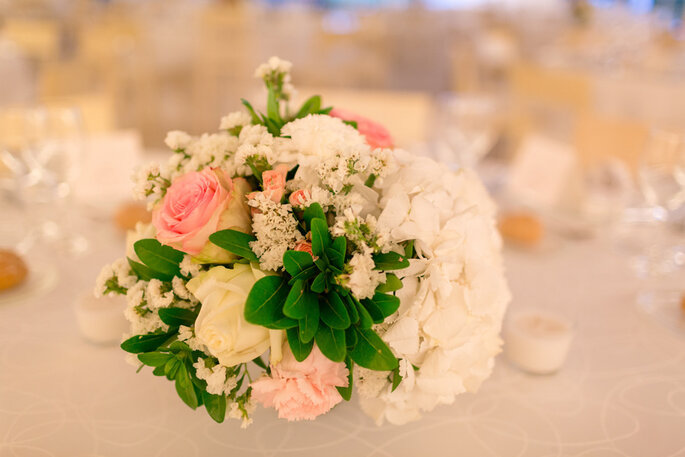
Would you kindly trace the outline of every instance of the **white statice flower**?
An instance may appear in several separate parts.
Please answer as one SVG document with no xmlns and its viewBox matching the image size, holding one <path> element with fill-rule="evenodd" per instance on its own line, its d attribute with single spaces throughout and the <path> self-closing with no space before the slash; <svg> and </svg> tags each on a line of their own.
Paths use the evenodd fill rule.
<svg viewBox="0 0 685 457">
<path fill-rule="evenodd" d="M 260 269 L 274 271 L 283 266 L 282 259 L 283 255 L 287 250 L 292 249 L 304 238 L 297 228 L 298 222 L 292 212 L 292 205 L 275 203 L 261 193 L 247 203 L 259 211 L 253 215 L 253 231 L 257 240 L 250 243 L 250 247 L 260 260 Z"/>
<path fill-rule="evenodd" d="M 179 265 L 180 271 L 182 275 L 191 277 L 195 277 L 200 273 L 200 269 L 201 265 L 193 261 L 192 256 L 188 255 L 185 255 Z"/>
<path fill-rule="evenodd" d="M 226 167 L 232 163 L 232 158 L 238 146 L 238 139 L 226 132 L 210 134 L 204 134 L 199 138 L 189 145 L 185 152 L 191 157 L 185 167 L 185 172 L 198 171 L 207 167 L 228 169 L 229 174 L 233 174 L 233 169 Z"/>
<path fill-rule="evenodd" d="M 235 402 L 230 404 L 230 408 L 227 412 L 227 416 L 232 419 L 240 420 L 242 421 L 241 426 L 242 429 L 246 429 L 253 421 L 251 417 L 250 417 L 256 408 L 256 405 L 251 401 L 249 401 L 244 403 L 244 408 L 247 414 L 247 417 L 240 408 L 239 404 Z"/>
<path fill-rule="evenodd" d="M 153 201 L 160 199 L 169 183 L 167 179 L 161 175 L 160 166 L 156 163 L 151 163 L 138 169 L 133 178 L 134 183 L 133 192 L 134 199 L 143 200 L 149 199 Z"/>
<path fill-rule="evenodd" d="M 404 380 L 393 393 L 389 380 L 375 398 L 362 398 L 362 408 L 380 424 L 385 420 L 397 425 L 419 418 L 422 412 L 429 411 L 440 404 L 449 404 L 461 393 L 475 391 L 491 372 L 496 354 L 500 351 L 501 341 L 499 335 L 504 314 L 510 296 L 504 275 L 501 252 L 501 241 L 495 225 L 495 207 L 474 172 L 462 169 L 454 173 L 430 159 L 412 156 L 398 149 L 394 153 L 397 169 L 388 175 L 379 186 L 381 211 L 376 227 L 387 232 L 391 242 L 398 243 L 414 239 L 418 258 L 410 260 L 410 268 L 396 271 L 405 286 L 396 293 L 400 300 L 400 309 L 376 330 L 401 361 L 400 370 Z M 365 381 L 361 379 L 357 389 L 363 392 Z"/>
<path fill-rule="evenodd" d="M 219 129 L 222 130 L 228 130 L 233 129 L 237 127 L 243 127 L 249 125 L 251 122 L 251 116 L 243 111 L 236 111 L 229 114 L 221 118 Z"/>
<path fill-rule="evenodd" d="M 175 151 L 182 150 L 186 149 L 192 141 L 192 137 L 187 133 L 182 131 L 175 130 L 167 133 L 165 140 L 165 144 L 171 149 Z"/>
<path fill-rule="evenodd" d="M 146 290 L 147 307 L 151 310 L 154 310 L 167 307 L 172 304 L 174 297 L 173 291 L 167 291 L 165 292 L 162 290 L 163 284 L 159 279 L 151 279 L 148 283 Z"/>
<path fill-rule="evenodd" d="M 344 275 L 344 283 L 347 287 L 357 299 L 364 299 L 373 297 L 376 287 L 386 281 L 386 274 L 380 271 L 374 270 L 375 266 L 372 256 L 373 250 L 367 247 L 366 249 L 354 253 L 348 264 L 350 270 L 349 274 Z"/>
<path fill-rule="evenodd" d="M 124 314 L 130 325 L 130 335 L 142 335 L 153 332 L 159 329 L 166 331 L 169 329 L 168 325 L 161 321 L 157 311 L 149 308 L 146 293 L 148 285 L 147 281 L 140 281 L 129 289 L 126 296 L 127 300 L 127 306 Z"/>
<path fill-rule="evenodd" d="M 372 151 L 368 165 L 367 171 L 381 179 L 388 175 L 389 171 L 393 169 L 394 162 L 392 149 L 383 148 L 379 148 Z"/>
<path fill-rule="evenodd" d="M 388 231 L 378 227 L 377 220 L 373 215 L 369 214 L 365 217 L 361 217 L 358 212 L 356 214 L 353 208 L 347 208 L 336 216 L 335 222 L 331 229 L 333 236 L 344 236 L 360 250 L 364 251 L 369 248 L 376 252 L 388 252 L 391 248 L 396 246 L 391 243 L 388 237 Z"/>
<path fill-rule="evenodd" d="M 201 343 L 196 337 L 193 328 L 183 325 L 179 326 L 178 340 L 185 342 L 189 346 L 191 350 L 195 351 L 208 352 L 206 346 Z"/>
<path fill-rule="evenodd" d="M 115 276 L 119 285 L 123 287 L 128 289 L 138 282 L 138 278 L 130 273 L 132 273 L 130 266 L 126 258 L 120 258 L 115 261 L 112 265 L 112 269 Z"/>
<path fill-rule="evenodd" d="M 254 75 L 256 78 L 263 79 L 268 77 L 272 74 L 277 73 L 283 74 L 287 74 L 291 71 L 292 63 L 288 61 L 279 58 L 273 55 L 266 63 L 259 65 L 255 71 Z"/>
<path fill-rule="evenodd" d="M 199 357 L 198 361 L 193 364 L 196 370 L 196 376 L 200 379 L 207 381 L 207 392 L 214 395 L 230 394 L 233 389 L 237 386 L 237 380 L 234 376 L 228 377 L 226 367 L 221 365 L 216 365 L 210 368 L 206 366 L 205 360 Z"/>
<path fill-rule="evenodd" d="M 183 300 L 187 300 L 192 302 L 196 300 L 194 296 L 187 289 L 185 281 L 181 278 L 175 275 L 172 281 L 172 289 L 174 294 L 179 298 Z"/>
</svg>

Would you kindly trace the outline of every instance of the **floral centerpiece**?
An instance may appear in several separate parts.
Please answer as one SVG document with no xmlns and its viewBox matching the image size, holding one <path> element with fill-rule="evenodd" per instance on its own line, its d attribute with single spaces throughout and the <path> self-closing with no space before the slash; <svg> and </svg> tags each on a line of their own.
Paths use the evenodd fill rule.
<svg viewBox="0 0 685 457">
<path fill-rule="evenodd" d="M 314 419 L 357 391 L 363 410 L 381 424 L 384 420 L 397 424 L 416 419 L 439 404 L 451 403 L 460 392 L 475 391 L 492 370 L 494 357 L 500 350 L 500 326 L 509 297 L 500 255 L 501 242 L 494 223 L 495 207 L 475 175 L 466 168 L 453 172 L 432 160 L 395 149 L 388 130 L 362 117 L 323 106 L 319 96 L 310 97 L 297 111 L 291 109 L 290 63 L 274 58 L 256 69 L 268 92 L 265 114 L 243 99 L 244 110 L 222 118 L 218 132 L 194 137 L 179 131 L 170 132 L 165 141 L 173 152 L 166 166 L 150 165 L 137 173 L 135 193 L 153 209 L 152 224 L 140 225 L 128 236 L 127 256 L 102 269 L 95 293 L 126 295 L 130 331 L 121 345 L 139 369 L 149 365 L 153 374 L 174 382 L 178 395 L 191 409 L 203 406 L 215 421 L 222 422 L 227 415 L 249 425 L 256 404 L 277 409 L 279 417 L 291 420 Z"/>
</svg>

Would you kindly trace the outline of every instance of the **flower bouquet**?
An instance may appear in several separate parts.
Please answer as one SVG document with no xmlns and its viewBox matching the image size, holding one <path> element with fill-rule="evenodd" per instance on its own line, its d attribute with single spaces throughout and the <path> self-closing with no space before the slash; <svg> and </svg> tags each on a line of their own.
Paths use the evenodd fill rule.
<svg viewBox="0 0 685 457">
<path fill-rule="evenodd" d="M 247 427 L 256 404 L 277 409 L 278 417 L 290 420 L 314 419 L 357 391 L 363 410 L 378 422 L 405 423 L 467 391 L 474 391 L 490 373 L 501 344 L 499 333 L 509 294 L 500 257 L 501 242 L 494 221 L 495 207 L 475 175 L 467 169 L 452 172 L 434 161 L 396 149 L 386 129 L 362 117 L 323 106 L 319 96 L 310 97 L 297 111 L 291 109 L 290 63 L 272 57 L 255 72 L 269 91 L 264 114 L 243 99 L 244 110 L 222 118 L 219 132 L 194 137 L 179 131 L 170 132 L 165 141 L 173 152 L 166 166 L 150 165 L 137 174 L 135 192 L 153 211 L 152 224 L 138 226 L 127 239 L 127 256 L 102 269 L 95 293 L 126 295 L 130 330 L 121 345 L 136 365 L 152 367 L 152 374 L 174 381 L 177 394 L 191 408 L 205 407 L 212 419 L 237 418 Z"/>
</svg>

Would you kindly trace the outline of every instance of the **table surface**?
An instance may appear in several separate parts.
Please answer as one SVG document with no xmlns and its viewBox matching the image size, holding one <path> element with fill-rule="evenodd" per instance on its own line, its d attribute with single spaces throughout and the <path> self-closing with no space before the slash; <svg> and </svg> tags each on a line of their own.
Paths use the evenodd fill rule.
<svg viewBox="0 0 685 457">
<path fill-rule="evenodd" d="M 476 394 L 463 394 L 452 406 L 441 406 L 417 422 L 403 426 L 377 426 L 357 408 L 354 399 L 314 422 L 290 423 L 278 420 L 272 410 L 258 409 L 248 430 L 241 430 L 235 420 L 216 425 L 203 411 L 192 412 L 177 397 L 172 384 L 147 372 L 135 373 L 118 347 L 92 345 L 81 339 L 72 309 L 76 298 L 91 287 L 101 265 L 119 255 L 124 240 L 109 229 L 101 229 L 93 243 L 93 253 L 79 261 L 52 259 L 60 274 L 56 289 L 42 297 L 0 305 L 0 456 L 179 456 L 230 455 L 253 456 L 399 456 L 432 455 L 488 456 L 685 456 L 685 337 L 665 328 L 637 309 L 633 301 L 639 285 L 630 272 L 625 258 L 604 240 L 563 241 L 536 252 L 506 250 L 505 256 L 513 298 L 511 309 L 529 306 L 547 307 L 572 315 L 578 328 L 566 365 L 557 375 L 529 376 L 513 367 L 500 355 L 493 375 Z"/>
</svg>

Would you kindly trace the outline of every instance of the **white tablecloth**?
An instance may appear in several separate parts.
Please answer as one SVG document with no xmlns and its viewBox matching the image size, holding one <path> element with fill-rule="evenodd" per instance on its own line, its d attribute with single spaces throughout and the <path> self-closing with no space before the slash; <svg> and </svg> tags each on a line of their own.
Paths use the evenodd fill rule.
<svg viewBox="0 0 685 457">
<path fill-rule="evenodd" d="M 359 410 L 354 399 L 314 422 L 287 423 L 276 419 L 274 411 L 261 409 L 254 415 L 254 424 L 244 431 L 235 420 L 216 425 L 204 411 L 192 411 L 179 400 L 172 384 L 147 372 L 136 374 L 118 347 L 98 347 L 85 342 L 78 333 L 72 309 L 75 298 L 90 286 L 101 265 L 117 256 L 124 241 L 107 230 L 97 230 L 96 253 L 78 263 L 53 258 L 60 271 L 60 283 L 52 293 L 28 302 L 0 305 L 0 456 L 165 456 L 419 456 L 640 456 L 659 457 L 685 455 L 685 338 L 657 324 L 633 306 L 636 284 L 623 258 L 602 241 L 567 242 L 540 253 L 506 251 L 509 278 L 514 297 L 511 309 L 531 305 L 566 311 L 576 319 L 577 332 L 568 361 L 557 375 L 536 377 L 522 373 L 500 356 L 494 373 L 477 394 L 464 394 L 451 406 L 441 406 L 418 422 L 403 426 L 377 426 Z"/>
</svg>

